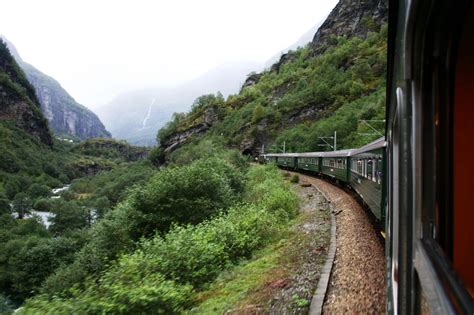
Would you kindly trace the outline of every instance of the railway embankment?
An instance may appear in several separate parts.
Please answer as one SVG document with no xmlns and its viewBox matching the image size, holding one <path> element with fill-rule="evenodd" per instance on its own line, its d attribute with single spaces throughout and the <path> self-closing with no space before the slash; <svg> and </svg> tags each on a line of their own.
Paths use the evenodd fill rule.
<svg viewBox="0 0 474 315">
<path fill-rule="evenodd" d="M 257 253 L 249 260 L 221 277 L 205 292 L 198 297 L 204 302 L 195 309 L 195 313 L 256 314 L 305 314 L 309 312 L 314 293 L 321 277 L 323 277 L 323 271 L 327 258 L 330 245 L 331 233 L 331 217 L 329 204 L 323 194 L 304 180 L 292 184 L 292 188 L 300 199 L 300 208 L 298 216 L 286 227 L 281 239 Z M 285 171 L 288 182 L 293 178 Z"/>
<path fill-rule="evenodd" d="M 353 197 L 342 189 L 335 186 L 323 180 L 304 175 L 299 175 L 301 179 L 313 185 L 325 195 L 331 203 L 331 207 L 336 219 L 336 252 L 328 287 L 323 306 L 323 313 L 328 314 L 357 313 L 372 313 L 376 314 L 385 313 L 386 295 L 385 262 L 384 249 L 378 237 L 377 232 L 371 223 L 365 211 Z"/>
</svg>

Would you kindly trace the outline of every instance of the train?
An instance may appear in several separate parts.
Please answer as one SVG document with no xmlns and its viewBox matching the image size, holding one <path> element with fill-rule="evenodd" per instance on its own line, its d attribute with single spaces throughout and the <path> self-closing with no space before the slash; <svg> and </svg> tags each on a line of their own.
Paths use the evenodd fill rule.
<svg viewBox="0 0 474 315">
<path fill-rule="evenodd" d="M 474 314 L 474 198 L 474 164 L 472 160 L 474 153 L 474 8 L 472 0 L 389 0 L 386 108 L 385 136 L 360 148 L 326 152 L 283 153 L 261 155 L 265 161 L 298 171 L 308 172 L 328 178 L 351 188 L 379 222 L 384 229 L 387 276 L 387 313 L 392 314 Z"/>
<path fill-rule="evenodd" d="M 342 186 L 350 188 L 355 192 L 360 201 L 364 203 L 374 216 L 376 222 L 380 223 L 380 228 L 384 231 L 384 224 L 386 215 L 385 210 L 386 192 L 384 177 L 386 140 L 382 137 L 360 148 L 334 151 L 322 152 L 286 153 L 272 153 L 264 154 L 260 157 L 264 163 L 274 163 L 280 167 L 291 170 L 304 172 L 326 178 L 333 181 Z"/>
</svg>

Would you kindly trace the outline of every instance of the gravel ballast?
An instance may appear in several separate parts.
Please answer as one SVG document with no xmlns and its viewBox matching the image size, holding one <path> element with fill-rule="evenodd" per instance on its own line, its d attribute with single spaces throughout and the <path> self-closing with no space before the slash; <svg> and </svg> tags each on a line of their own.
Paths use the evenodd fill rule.
<svg viewBox="0 0 474 315">
<path fill-rule="evenodd" d="M 301 179 L 312 184 L 322 191 L 331 201 L 336 218 L 337 226 L 337 249 L 327 294 L 322 313 L 329 314 L 356 313 L 367 313 L 380 314 L 386 312 L 386 291 L 384 250 L 375 230 L 363 208 L 345 191 L 325 181 L 307 175 L 299 175 Z"/>
</svg>

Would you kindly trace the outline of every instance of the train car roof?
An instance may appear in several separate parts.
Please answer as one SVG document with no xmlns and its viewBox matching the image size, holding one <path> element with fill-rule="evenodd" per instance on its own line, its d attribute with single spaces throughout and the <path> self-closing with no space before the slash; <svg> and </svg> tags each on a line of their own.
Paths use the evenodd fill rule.
<svg viewBox="0 0 474 315">
<path fill-rule="evenodd" d="M 355 155 L 369 151 L 371 151 L 377 149 L 386 147 L 386 144 L 385 137 L 381 137 L 372 142 L 361 147 L 360 148 L 354 149 L 351 155 Z"/>
<path fill-rule="evenodd" d="M 354 150 L 352 149 L 347 149 L 343 150 L 334 151 L 320 152 L 315 152 L 293 153 L 274 153 L 264 154 L 264 156 L 271 157 L 343 157 L 350 156 L 350 153 Z"/>
<path fill-rule="evenodd" d="M 382 137 L 374 141 L 359 148 L 353 149 L 347 149 L 335 151 L 317 152 L 292 153 L 273 153 L 263 154 L 263 156 L 268 157 L 348 157 L 369 151 L 376 149 L 385 147 L 386 145 L 385 137 Z"/>
</svg>

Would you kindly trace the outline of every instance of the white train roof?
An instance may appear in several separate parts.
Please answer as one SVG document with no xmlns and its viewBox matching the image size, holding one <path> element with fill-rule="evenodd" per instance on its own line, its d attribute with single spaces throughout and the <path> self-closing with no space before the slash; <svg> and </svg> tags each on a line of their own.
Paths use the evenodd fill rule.
<svg viewBox="0 0 474 315">
<path fill-rule="evenodd" d="M 357 149 L 354 149 L 352 153 L 352 155 L 355 155 L 381 148 L 385 147 L 386 145 L 385 137 L 382 137 L 376 140 Z"/>
<path fill-rule="evenodd" d="M 359 148 L 334 151 L 318 152 L 289 153 L 271 153 L 263 154 L 264 157 L 348 157 L 376 149 L 386 147 L 386 142 L 384 137 L 382 137 L 370 143 Z"/>
</svg>

